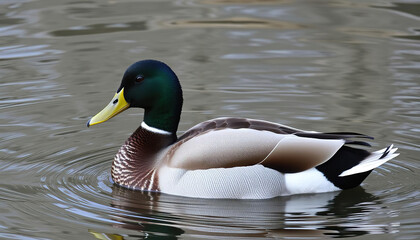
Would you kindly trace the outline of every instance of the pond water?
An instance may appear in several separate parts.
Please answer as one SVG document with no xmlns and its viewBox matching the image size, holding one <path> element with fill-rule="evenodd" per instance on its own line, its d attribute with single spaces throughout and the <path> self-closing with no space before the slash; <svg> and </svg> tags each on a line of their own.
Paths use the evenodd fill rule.
<svg viewBox="0 0 420 240">
<path fill-rule="evenodd" d="M 295 0 L 179 0 L 175 1 L 75 0 L 0 0 L 0 217 L 0 239 L 298 239 L 352 238 L 357 239 L 420 239 L 419 159 L 420 135 L 420 1 L 362 0 L 358 1 L 336 0 L 303 1 Z M 140 109 L 131 109 L 108 122 L 88 129 L 85 122 L 108 102 L 119 85 L 124 70 L 133 62 L 149 58 L 167 62 L 179 76 L 184 92 L 184 104 L 179 133 L 202 121 L 221 116 L 235 116 L 262 119 L 315 131 L 354 131 L 374 136 L 373 149 L 382 148 L 392 143 L 399 148 L 400 156 L 373 172 L 360 188 L 334 193 L 292 196 L 265 200 L 204 200 L 130 191 L 113 186 L 110 180 L 111 163 L 116 151 L 141 122 L 143 113 Z"/>
</svg>

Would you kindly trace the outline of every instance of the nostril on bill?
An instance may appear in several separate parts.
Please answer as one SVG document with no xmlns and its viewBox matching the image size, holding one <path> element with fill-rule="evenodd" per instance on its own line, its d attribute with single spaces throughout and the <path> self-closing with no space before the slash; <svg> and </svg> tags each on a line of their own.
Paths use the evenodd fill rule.
<svg viewBox="0 0 420 240">
<path fill-rule="evenodd" d="M 114 100 L 113 103 L 114 104 L 118 103 L 118 98 Z"/>
</svg>

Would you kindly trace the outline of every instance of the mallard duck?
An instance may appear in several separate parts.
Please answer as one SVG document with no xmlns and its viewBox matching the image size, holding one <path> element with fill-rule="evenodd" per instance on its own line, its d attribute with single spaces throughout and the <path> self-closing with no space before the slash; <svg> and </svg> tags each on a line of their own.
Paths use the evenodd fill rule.
<svg viewBox="0 0 420 240">
<path fill-rule="evenodd" d="M 367 142 L 354 139 L 374 139 L 366 135 L 349 132 L 333 132 L 325 133 L 303 130 L 267 121 L 243 118 L 234 118 L 226 117 L 213 119 L 197 124 L 179 137 L 176 136 L 183 102 L 182 90 L 178 78 L 168 65 L 156 60 L 143 60 L 132 64 L 124 73 L 121 84 L 111 102 L 101 111 L 87 122 L 87 127 L 104 122 L 131 107 L 144 108 L 144 118 L 137 130 L 129 137 L 119 150 L 114 159 L 111 172 L 114 183 L 125 188 L 144 191 L 153 191 L 189 197 L 206 198 L 259 199 L 295 194 L 328 192 L 356 187 L 377 167 L 398 155 L 392 145 L 379 151 L 369 152 L 356 146 L 370 146 Z"/>
</svg>

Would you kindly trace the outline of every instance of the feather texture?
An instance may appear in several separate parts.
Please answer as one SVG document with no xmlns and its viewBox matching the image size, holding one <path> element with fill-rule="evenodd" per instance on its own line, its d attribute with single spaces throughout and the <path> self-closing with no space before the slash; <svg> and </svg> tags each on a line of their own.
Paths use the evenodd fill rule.
<svg viewBox="0 0 420 240">
<path fill-rule="evenodd" d="M 219 118 L 206 121 L 196 125 L 177 138 L 176 134 L 180 118 L 183 100 L 181 86 L 177 76 L 165 63 L 154 60 L 143 60 L 132 64 L 125 72 L 120 86 L 111 102 L 101 111 L 88 121 L 88 126 L 104 122 L 132 106 L 145 109 L 143 122 L 120 149 L 114 159 L 111 174 L 115 183 L 123 187 L 147 191 L 157 191 L 184 196 L 214 198 L 267 198 L 289 194 L 333 191 L 358 186 L 374 168 L 397 156 L 396 148 L 390 147 L 371 153 L 362 149 L 349 146 L 371 146 L 367 141 L 374 138 L 363 134 L 348 132 L 329 132 L 325 133 L 303 130 L 267 121 L 242 118 Z"/>
<path fill-rule="evenodd" d="M 348 176 L 373 170 L 375 168 L 376 168 L 399 155 L 399 153 L 394 153 L 396 152 L 398 148 L 393 148 L 393 145 L 388 146 L 390 147 L 384 149 L 373 152 L 370 155 L 355 166 L 341 173 L 339 176 L 342 177 Z"/>
</svg>

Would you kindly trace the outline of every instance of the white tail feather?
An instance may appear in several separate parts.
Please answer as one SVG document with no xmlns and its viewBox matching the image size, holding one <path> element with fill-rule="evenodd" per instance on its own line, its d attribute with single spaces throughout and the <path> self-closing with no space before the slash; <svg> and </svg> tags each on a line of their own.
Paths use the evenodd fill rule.
<svg viewBox="0 0 420 240">
<path fill-rule="evenodd" d="M 342 177 L 356 174 L 369 171 L 377 167 L 394 158 L 400 154 L 398 153 L 394 153 L 396 152 L 398 148 L 393 148 L 393 144 L 387 148 L 382 149 L 371 153 L 367 158 L 362 161 L 357 165 L 345 171 L 338 176 Z"/>
</svg>

